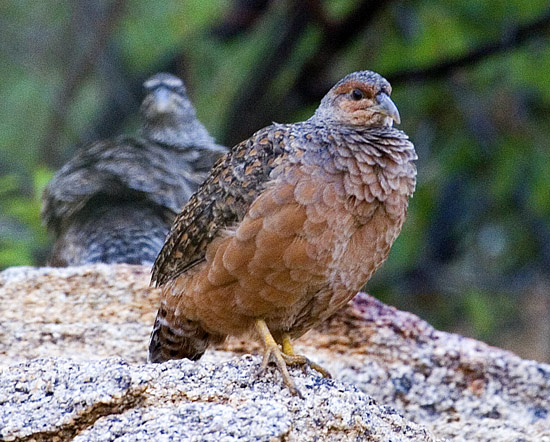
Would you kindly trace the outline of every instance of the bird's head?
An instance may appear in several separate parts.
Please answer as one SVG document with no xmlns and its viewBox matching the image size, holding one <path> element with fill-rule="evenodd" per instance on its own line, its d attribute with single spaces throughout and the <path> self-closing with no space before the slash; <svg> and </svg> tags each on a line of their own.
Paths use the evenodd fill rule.
<svg viewBox="0 0 550 442">
<path fill-rule="evenodd" d="M 151 122 L 159 120 L 191 120 L 195 118 L 195 111 L 186 93 L 186 89 L 182 80 L 175 76 L 165 73 L 159 73 L 146 80 L 143 85 L 146 95 L 141 106 L 141 112 L 146 121 Z"/>
<path fill-rule="evenodd" d="M 398 109 L 390 98 L 392 88 L 387 80 L 377 73 L 370 71 L 358 71 L 348 75 L 334 85 L 322 100 L 315 114 L 316 118 L 333 121 L 342 124 L 369 127 L 391 127 L 394 121 L 399 125 L 400 119 Z"/>
</svg>

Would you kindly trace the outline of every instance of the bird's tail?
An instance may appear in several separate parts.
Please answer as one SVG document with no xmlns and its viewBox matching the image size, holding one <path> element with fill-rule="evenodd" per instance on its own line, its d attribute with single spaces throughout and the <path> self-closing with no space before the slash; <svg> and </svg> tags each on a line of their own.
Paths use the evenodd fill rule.
<svg viewBox="0 0 550 442">
<path fill-rule="evenodd" d="M 167 320 L 162 305 L 157 314 L 150 339 L 148 358 L 148 362 L 158 363 L 173 359 L 178 359 L 187 358 L 194 361 L 199 359 L 204 353 L 210 343 L 222 342 L 224 337 L 207 333 L 198 322 L 190 321 L 184 321 L 176 326 Z"/>
</svg>

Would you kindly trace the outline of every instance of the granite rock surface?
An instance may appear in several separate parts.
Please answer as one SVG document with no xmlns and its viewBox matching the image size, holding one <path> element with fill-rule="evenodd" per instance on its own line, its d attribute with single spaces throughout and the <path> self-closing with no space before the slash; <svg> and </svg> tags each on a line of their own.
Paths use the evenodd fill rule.
<svg viewBox="0 0 550 442">
<path fill-rule="evenodd" d="M 468 338 L 439 331 L 412 314 L 396 310 L 362 293 L 332 318 L 296 342 L 296 349 L 330 370 L 335 380 L 322 379 L 314 372 L 291 371 L 304 397 L 303 401 L 287 393 L 275 368 L 258 377 L 259 357 L 245 355 L 258 353 L 258 344 L 248 340 L 231 339 L 218 349 L 209 350 L 199 362 L 175 361 L 160 365 L 145 365 L 147 341 L 158 303 L 158 291 L 149 287 L 149 268 L 139 266 L 99 265 L 68 268 L 11 268 L 0 274 L 0 440 L 154 440 L 170 440 L 189 436 L 189 440 L 310 440 L 315 435 L 321 440 L 361 440 L 550 441 L 550 365 L 524 360 L 511 353 Z"/>
</svg>

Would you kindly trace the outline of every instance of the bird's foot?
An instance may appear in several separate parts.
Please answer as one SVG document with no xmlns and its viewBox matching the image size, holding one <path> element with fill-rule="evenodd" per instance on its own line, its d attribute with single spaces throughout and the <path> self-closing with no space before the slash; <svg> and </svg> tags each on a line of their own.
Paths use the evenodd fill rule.
<svg viewBox="0 0 550 442">
<path fill-rule="evenodd" d="M 267 368 L 268 364 L 272 361 L 274 362 L 281 373 L 283 381 L 293 395 L 294 395 L 304 398 L 296 386 L 288 371 L 286 359 L 289 357 L 282 352 L 278 345 L 273 338 L 264 320 L 256 320 L 256 329 L 264 341 L 265 349 L 261 365 L 258 374 L 263 373 Z"/>
<path fill-rule="evenodd" d="M 296 354 L 293 349 L 289 335 L 285 334 L 283 337 L 283 341 L 282 345 L 283 351 L 283 357 L 287 365 L 296 366 L 301 366 L 304 370 L 306 366 L 307 366 L 316 371 L 326 378 L 332 378 L 330 372 L 318 364 L 310 360 L 305 356 Z"/>
<path fill-rule="evenodd" d="M 275 342 L 275 347 L 269 346 L 264 353 L 262 363 L 258 372 L 258 374 L 262 373 L 266 370 L 268 365 L 271 361 L 275 362 L 275 363 L 283 378 L 283 382 L 289 389 L 292 394 L 303 398 L 302 394 L 300 393 L 288 371 L 286 360 L 286 355 L 283 354 Z"/>
<path fill-rule="evenodd" d="M 329 371 L 324 368 L 318 364 L 312 361 L 306 357 L 302 355 L 288 355 L 284 353 L 282 355 L 287 366 L 301 366 L 305 370 L 306 366 L 316 371 L 326 378 L 330 378 L 332 377 Z"/>
</svg>

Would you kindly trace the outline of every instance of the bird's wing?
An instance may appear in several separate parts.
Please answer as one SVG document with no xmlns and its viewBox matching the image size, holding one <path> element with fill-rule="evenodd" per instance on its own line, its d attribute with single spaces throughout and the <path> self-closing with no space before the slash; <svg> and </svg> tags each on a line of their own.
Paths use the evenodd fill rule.
<svg viewBox="0 0 550 442">
<path fill-rule="evenodd" d="M 253 201 L 262 193 L 268 183 L 270 174 L 274 167 L 282 161 L 286 155 L 286 143 L 289 127 L 284 125 L 273 125 L 258 131 L 249 139 L 237 145 L 217 162 L 210 175 L 177 217 L 165 243 L 153 267 L 152 281 L 159 286 L 181 274 L 204 260 L 207 245 L 224 229 L 231 228 L 243 219 Z"/>
<path fill-rule="evenodd" d="M 77 213 L 93 198 L 103 197 L 111 200 L 122 199 L 133 199 L 146 200 L 177 213 L 197 187 L 197 183 L 187 180 L 181 173 L 188 165 L 183 159 L 179 159 L 174 153 L 155 144 L 138 138 L 120 137 L 112 140 L 99 141 L 82 147 L 78 154 L 62 167 L 55 175 L 44 192 L 42 216 L 47 226 L 53 230 L 62 220 Z"/>
<path fill-rule="evenodd" d="M 61 220 L 70 216 L 81 210 L 89 200 L 103 190 L 114 188 L 115 184 L 109 177 L 110 173 L 102 173 L 94 167 L 97 160 L 94 156 L 99 152 L 108 151 L 112 146 L 112 141 L 101 141 L 82 147 L 79 153 L 63 166 L 54 176 L 44 191 L 43 198 L 42 216 L 48 228 L 54 228 Z"/>
</svg>

